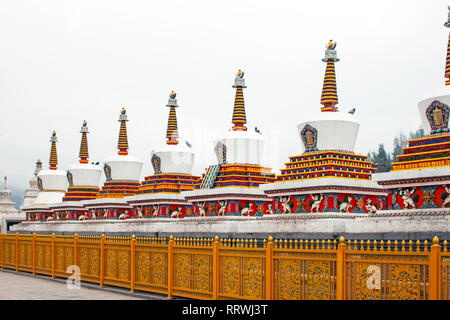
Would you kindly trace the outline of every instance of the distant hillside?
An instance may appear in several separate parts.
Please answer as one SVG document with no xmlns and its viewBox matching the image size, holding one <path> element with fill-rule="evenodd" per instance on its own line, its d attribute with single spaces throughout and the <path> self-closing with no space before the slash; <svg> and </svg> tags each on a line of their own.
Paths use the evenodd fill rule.
<svg viewBox="0 0 450 320">
<path fill-rule="evenodd" d="M 12 196 L 12 201 L 16 202 L 15 203 L 15 208 L 19 209 L 20 205 L 22 201 L 23 196 L 25 189 L 21 189 L 9 188 L 11 190 Z"/>
</svg>

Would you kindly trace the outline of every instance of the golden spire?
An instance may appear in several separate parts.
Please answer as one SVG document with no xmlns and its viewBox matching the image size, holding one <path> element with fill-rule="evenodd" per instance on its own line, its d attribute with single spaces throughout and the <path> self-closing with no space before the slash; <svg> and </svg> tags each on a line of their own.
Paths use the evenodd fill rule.
<svg viewBox="0 0 450 320">
<path fill-rule="evenodd" d="M 88 153 L 88 149 L 87 134 L 88 132 L 87 123 L 84 119 L 80 133 L 82 133 L 81 143 L 80 147 L 79 158 L 80 158 L 79 162 L 82 163 L 88 163 L 89 154 Z"/>
<path fill-rule="evenodd" d="M 445 74 L 445 78 L 447 78 L 446 82 L 445 83 L 446 85 L 450 85 L 450 32 L 448 42 L 446 59 Z M 444 23 L 444 26 L 448 28 L 450 28 L 450 6 L 448 6 L 448 11 L 449 9 L 448 15 L 448 19 L 446 23 Z"/>
<path fill-rule="evenodd" d="M 7 190 L 7 176 L 4 176 L 4 190 Z"/>
<path fill-rule="evenodd" d="M 321 103 L 323 106 L 320 111 L 338 111 L 336 105 L 338 102 L 336 83 L 335 68 L 334 63 L 340 60 L 336 56 L 336 50 L 335 52 L 336 42 L 329 40 L 326 48 L 325 58 L 321 60 L 327 63 L 326 67 L 321 98 Z"/>
<path fill-rule="evenodd" d="M 51 170 L 57 170 L 57 166 L 58 162 L 57 159 L 56 144 L 57 140 L 56 133 L 57 132 L 53 131 L 52 136 L 50 141 L 51 143 L 51 147 L 49 165 L 50 165 L 49 168 Z"/>
<path fill-rule="evenodd" d="M 167 142 L 165 142 L 169 145 L 177 145 L 179 136 L 178 133 L 177 121 L 175 108 L 179 106 L 177 105 L 176 100 L 176 93 L 172 90 L 169 96 L 169 101 L 167 105 L 170 109 L 166 134 Z"/>
<path fill-rule="evenodd" d="M 445 78 L 447 78 L 445 82 L 445 85 L 450 85 L 450 32 L 449 35 L 447 51 L 446 61 L 445 74 Z"/>
<path fill-rule="evenodd" d="M 245 83 L 243 78 L 245 73 L 239 69 L 236 75 L 234 88 L 236 88 L 236 91 L 234 107 L 232 121 L 233 125 L 232 130 L 237 131 L 246 131 L 247 129 L 245 126 L 246 122 L 245 105 L 244 103 L 243 88 L 246 88 Z"/>
<path fill-rule="evenodd" d="M 127 119 L 126 112 L 125 108 L 122 108 L 120 117 L 118 121 L 121 122 L 119 135 L 118 146 L 119 151 L 118 152 L 119 155 L 128 155 L 128 143 L 127 136 L 126 123 Z"/>
</svg>

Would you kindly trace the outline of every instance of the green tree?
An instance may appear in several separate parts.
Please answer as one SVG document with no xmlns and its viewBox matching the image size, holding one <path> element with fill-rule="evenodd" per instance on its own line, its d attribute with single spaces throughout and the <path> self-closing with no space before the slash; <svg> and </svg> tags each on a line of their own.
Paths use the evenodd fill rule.
<svg viewBox="0 0 450 320">
<path fill-rule="evenodd" d="M 394 138 L 393 145 L 393 150 L 392 154 L 388 153 L 385 149 L 383 144 L 380 144 L 377 151 L 369 152 L 368 157 L 368 161 L 372 162 L 374 167 L 376 167 L 378 173 L 383 172 L 387 172 L 393 169 L 392 162 L 398 162 L 398 155 L 403 154 L 403 148 L 408 147 L 408 141 L 406 135 L 401 132 Z M 420 127 L 416 130 L 410 131 L 408 140 L 414 139 L 418 139 L 424 137 L 424 131 L 422 127 Z"/>
<path fill-rule="evenodd" d="M 379 144 L 378 151 L 369 153 L 368 158 L 368 160 L 372 162 L 374 167 L 376 167 L 378 173 L 383 172 L 387 172 L 391 170 L 392 168 L 392 160 L 390 155 L 385 149 L 384 144 Z"/>
<path fill-rule="evenodd" d="M 416 131 L 411 131 L 409 135 L 409 139 L 418 139 L 424 137 L 424 130 L 421 125 Z"/>
<path fill-rule="evenodd" d="M 394 162 L 397 162 L 398 160 L 397 156 L 403 154 L 403 152 L 402 148 L 403 148 L 407 147 L 408 143 L 407 142 L 407 137 L 401 132 L 400 131 L 399 135 L 394 138 L 393 151 L 392 157 Z M 410 135 L 411 137 L 411 132 Z"/>
</svg>

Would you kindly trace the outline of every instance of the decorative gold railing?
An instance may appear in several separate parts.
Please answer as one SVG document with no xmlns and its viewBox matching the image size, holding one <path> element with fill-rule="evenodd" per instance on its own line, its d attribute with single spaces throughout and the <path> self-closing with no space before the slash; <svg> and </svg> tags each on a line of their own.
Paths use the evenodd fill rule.
<svg viewBox="0 0 450 320">
<path fill-rule="evenodd" d="M 421 242 L 345 241 L 343 237 L 338 240 L 274 240 L 270 238 L 261 242 L 253 239 L 169 238 L 129 237 L 36 235 L 0 234 L 0 268 L 64 278 L 72 277 L 71 266 L 78 266 L 82 281 L 127 288 L 132 292 L 136 290 L 164 294 L 169 298 L 175 296 L 199 299 L 252 299 L 341 300 L 414 300 L 450 300 L 450 254 L 447 250 L 447 240 L 440 246 L 438 237 L 433 238 L 433 244 L 429 245 L 427 241 Z"/>
</svg>

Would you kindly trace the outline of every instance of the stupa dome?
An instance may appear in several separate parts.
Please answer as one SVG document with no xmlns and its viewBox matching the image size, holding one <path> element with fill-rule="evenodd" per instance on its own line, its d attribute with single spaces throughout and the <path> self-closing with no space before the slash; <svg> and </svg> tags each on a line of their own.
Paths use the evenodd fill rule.
<svg viewBox="0 0 450 320">
<path fill-rule="evenodd" d="M 355 116 L 347 112 L 323 112 L 317 111 L 317 113 L 313 114 L 308 117 L 309 121 L 302 122 L 297 125 L 298 132 L 302 143 L 301 142 L 302 153 L 306 150 L 304 141 L 303 140 L 305 127 L 309 126 L 317 131 L 317 144 L 316 146 L 318 151 L 325 150 L 336 150 L 354 152 L 356 140 L 360 125 Z"/>
<path fill-rule="evenodd" d="M 418 107 L 425 136 L 426 135 L 430 135 L 431 131 L 430 123 L 427 117 L 427 109 L 431 106 L 434 101 L 450 107 L 450 88 L 447 86 L 443 86 L 427 94 L 426 98 L 422 99 L 418 102 Z M 429 115 L 431 115 L 431 110 L 429 110 Z"/>
<path fill-rule="evenodd" d="M 250 164 L 255 164 L 260 165 L 265 143 L 261 134 L 249 130 L 247 131 L 237 131 L 231 130 L 226 133 L 224 138 L 215 140 L 214 143 L 215 148 L 219 142 L 226 146 L 226 157 L 227 163 Z"/>
<path fill-rule="evenodd" d="M 139 181 L 140 177 L 141 170 L 143 165 L 143 162 L 137 158 L 129 155 L 116 155 L 108 157 L 104 163 L 110 167 L 110 180 L 126 180 Z"/>
<path fill-rule="evenodd" d="M 165 144 L 156 148 L 157 151 L 153 152 L 151 156 L 153 159 L 153 155 L 157 156 L 161 159 L 160 163 L 160 167 L 161 173 L 186 174 L 191 174 L 194 161 L 194 154 L 189 147 L 181 144 L 173 145 Z"/>
</svg>

